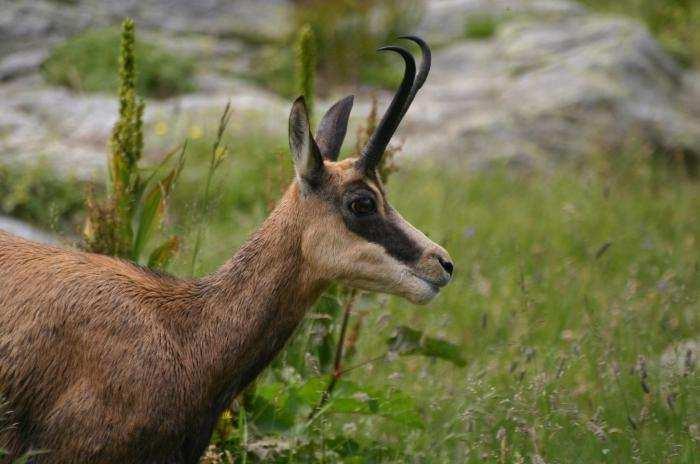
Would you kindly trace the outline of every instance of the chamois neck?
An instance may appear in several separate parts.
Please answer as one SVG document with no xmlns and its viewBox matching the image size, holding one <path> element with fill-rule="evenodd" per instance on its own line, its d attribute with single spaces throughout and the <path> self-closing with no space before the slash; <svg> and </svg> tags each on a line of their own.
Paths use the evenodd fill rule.
<svg viewBox="0 0 700 464">
<path fill-rule="evenodd" d="M 202 328 L 206 333 L 202 340 L 213 340 L 212 345 L 200 347 L 204 356 L 208 357 L 218 378 L 212 387 L 229 395 L 237 393 L 266 366 L 284 345 L 302 319 L 306 310 L 324 290 L 325 282 L 317 277 L 302 257 L 301 243 L 305 218 L 298 207 L 299 193 L 293 185 L 269 217 L 232 258 L 213 274 L 202 279 L 201 283 L 207 295 L 203 316 L 204 324 Z"/>
</svg>

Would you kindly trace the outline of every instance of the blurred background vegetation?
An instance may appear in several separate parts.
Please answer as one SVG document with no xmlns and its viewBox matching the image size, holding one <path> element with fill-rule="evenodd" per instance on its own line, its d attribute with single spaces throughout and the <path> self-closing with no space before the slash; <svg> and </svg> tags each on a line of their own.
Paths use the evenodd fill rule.
<svg viewBox="0 0 700 464">
<path fill-rule="evenodd" d="M 116 28 L 105 28 L 86 32 L 72 38 L 54 47 L 51 54 L 42 66 L 43 75 L 48 82 L 80 91 L 89 91 L 116 92 L 118 80 L 117 68 L 118 63 L 116 51 L 119 45 L 120 31 Z M 139 62 L 139 71 L 138 90 L 141 95 L 157 98 L 163 98 L 193 90 L 192 76 L 195 64 L 189 59 L 180 57 L 148 42 L 140 41 L 136 45 L 136 52 Z"/>
<path fill-rule="evenodd" d="M 594 152 L 584 160 L 567 160 L 547 170 L 518 169 L 496 162 L 488 170 L 464 171 L 426 158 L 403 164 L 401 151 L 394 147 L 396 167 L 387 180 L 391 201 L 406 218 L 450 251 L 457 265 L 454 281 L 429 308 L 414 308 L 401 299 L 332 288 L 311 311 L 287 349 L 250 389 L 233 403 L 221 419 L 204 462 L 485 462 L 538 464 L 560 462 L 697 462 L 700 436 L 700 382 L 696 371 L 700 306 L 700 184 L 680 158 L 643 145 L 610 156 Z M 197 90 L 195 62 L 164 47 L 160 41 L 111 27 L 84 32 L 53 47 L 41 70 L 46 81 L 81 92 L 105 91 L 120 99 L 120 116 L 108 148 L 109 183 L 56 177 L 47 166 L 24 171 L 12 164 L 0 165 L 0 211 L 67 236 L 84 248 L 134 259 L 182 276 L 202 275 L 215 269 L 260 224 L 293 176 L 285 137 L 271 135 L 255 117 L 246 117 L 245 124 L 229 124 L 236 107 L 223 107 L 220 123 L 181 134 L 182 143 L 152 157 L 142 156 L 143 139 L 155 138 L 158 129 L 143 126 L 142 97 L 160 99 Z M 239 76 L 289 98 L 302 92 L 313 101 L 352 88 L 394 88 L 402 71 L 374 48 L 417 26 L 425 8 L 422 2 L 299 0 L 296 5 L 291 36 L 282 41 L 252 34 L 237 35 L 253 49 L 251 63 Z M 691 0 L 627 0 L 616 2 L 581 0 L 596 11 L 638 17 L 679 63 L 691 69 L 700 63 L 700 6 Z M 464 22 L 464 37 L 479 42 L 496 34 L 503 18 L 481 13 Z M 377 121 L 375 112 L 359 123 L 358 138 Z M 340 365 L 340 381 L 328 388 Z M 346 143 L 345 156 L 353 154 L 353 144 Z"/>
</svg>

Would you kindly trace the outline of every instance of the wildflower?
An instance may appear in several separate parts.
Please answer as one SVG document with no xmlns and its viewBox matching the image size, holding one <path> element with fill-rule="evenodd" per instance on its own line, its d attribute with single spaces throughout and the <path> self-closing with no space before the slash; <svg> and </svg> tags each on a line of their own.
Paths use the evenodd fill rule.
<svg viewBox="0 0 700 464">
<path fill-rule="evenodd" d="M 155 134 L 159 136 L 163 136 L 167 134 L 168 130 L 168 126 L 166 122 L 162 121 L 158 121 L 154 126 L 154 130 Z"/>
<path fill-rule="evenodd" d="M 189 137 L 194 140 L 200 139 L 203 135 L 203 131 L 202 127 L 198 125 L 195 125 L 189 128 Z"/>
<path fill-rule="evenodd" d="M 564 341 L 569 342 L 575 339 L 575 335 L 573 331 L 569 329 L 566 329 L 562 331 L 561 335 L 561 339 Z"/>
<path fill-rule="evenodd" d="M 215 154 L 215 164 L 220 164 L 226 157 L 228 153 L 228 149 L 224 146 L 221 146 L 216 149 Z"/>
<path fill-rule="evenodd" d="M 358 392 L 353 395 L 353 398 L 359 401 L 363 402 L 367 402 L 370 400 L 370 396 L 365 392 Z"/>
<path fill-rule="evenodd" d="M 357 430 L 357 426 L 354 422 L 350 422 L 345 424 L 344 424 L 342 428 L 344 434 L 352 434 L 356 432 Z"/>
</svg>

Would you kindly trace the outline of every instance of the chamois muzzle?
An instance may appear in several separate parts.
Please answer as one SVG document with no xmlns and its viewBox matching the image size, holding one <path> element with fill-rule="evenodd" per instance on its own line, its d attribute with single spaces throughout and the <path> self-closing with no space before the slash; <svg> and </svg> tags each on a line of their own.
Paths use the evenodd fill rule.
<svg viewBox="0 0 700 464">
<path fill-rule="evenodd" d="M 420 67 L 417 74 L 415 61 L 411 53 L 402 47 L 394 46 L 381 47 L 378 51 L 393 51 L 397 53 L 404 59 L 405 67 L 403 79 L 390 104 L 376 128 L 363 149 L 358 162 L 358 169 L 368 172 L 374 170 L 379 164 L 388 144 L 416 95 L 425 82 L 430 71 L 431 59 L 430 49 L 426 42 L 417 36 L 407 35 L 398 38 L 414 41 L 421 48 L 422 58 Z"/>
</svg>

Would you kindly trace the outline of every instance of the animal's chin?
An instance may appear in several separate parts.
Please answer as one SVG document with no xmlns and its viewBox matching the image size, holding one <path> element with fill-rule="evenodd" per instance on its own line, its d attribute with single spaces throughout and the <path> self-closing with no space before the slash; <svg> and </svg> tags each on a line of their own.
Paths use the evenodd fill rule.
<svg viewBox="0 0 700 464">
<path fill-rule="evenodd" d="M 409 301 L 414 304 L 421 305 L 427 304 L 440 293 L 440 287 L 416 274 L 410 271 L 410 277 L 404 281 L 405 285 L 398 294 Z"/>
<path fill-rule="evenodd" d="M 404 298 L 414 304 L 420 305 L 424 305 L 428 303 L 436 297 L 440 290 L 440 286 L 422 277 L 411 270 L 407 269 L 401 273 L 401 277 L 395 280 L 381 282 L 380 280 L 358 279 L 344 282 L 345 284 L 358 289 L 392 294 Z"/>
<path fill-rule="evenodd" d="M 440 289 L 435 285 L 419 277 L 415 277 L 415 285 L 411 286 L 410 290 L 401 295 L 412 303 L 419 305 L 425 305 L 435 298 L 438 294 Z"/>
</svg>

